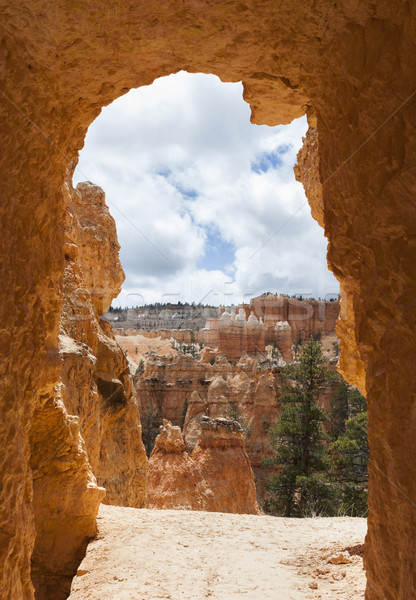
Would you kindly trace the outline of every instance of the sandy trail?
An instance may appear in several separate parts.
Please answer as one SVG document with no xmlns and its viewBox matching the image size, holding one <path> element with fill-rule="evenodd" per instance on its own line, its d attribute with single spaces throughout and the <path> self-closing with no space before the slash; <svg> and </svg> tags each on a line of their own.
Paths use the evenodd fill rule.
<svg viewBox="0 0 416 600">
<path fill-rule="evenodd" d="M 70 600 L 196 600 L 208 598 L 215 600 L 307 600 L 318 599 L 357 600 L 363 598 L 365 580 L 361 558 L 353 556 L 349 564 L 337 565 L 328 564 L 327 559 L 346 547 L 362 543 L 366 529 L 366 519 L 337 518 L 329 519 L 288 519 L 258 516 L 167 510 L 163 511 L 104 506 L 100 509 L 98 537 L 90 545 L 73 584 Z M 325 573 L 319 575 L 317 568 Z"/>
</svg>

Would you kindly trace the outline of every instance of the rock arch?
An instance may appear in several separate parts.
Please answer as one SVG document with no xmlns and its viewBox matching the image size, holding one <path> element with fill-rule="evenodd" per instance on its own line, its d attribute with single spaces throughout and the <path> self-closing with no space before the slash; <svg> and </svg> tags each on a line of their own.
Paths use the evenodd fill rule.
<svg viewBox="0 0 416 600">
<path fill-rule="evenodd" d="M 62 223 L 65 205 L 62 190 L 67 165 L 77 156 L 88 127 L 102 107 L 129 90 L 181 69 L 215 74 L 225 81 L 243 81 L 245 98 L 251 105 L 254 122 L 273 125 L 286 122 L 307 112 L 311 128 L 300 156 L 298 174 L 306 187 L 313 214 L 324 227 L 329 241 L 328 262 L 343 286 L 343 305 L 339 330 L 342 341 L 341 366 L 348 379 L 367 392 L 370 419 L 371 481 L 369 530 L 366 553 L 368 600 L 405 600 L 416 597 L 414 570 L 414 534 L 416 530 L 415 425 L 415 346 L 416 212 L 414 202 L 416 183 L 415 7 L 411 2 L 355 0 L 340 5 L 323 0 L 299 2 L 268 0 L 194 0 L 155 2 L 146 0 L 70 1 L 23 0 L 18 3 L 0 0 L 0 34 L 1 212 L 0 235 L 1 277 L 1 427 L 0 514 L 1 586 L 5 598 L 32 598 L 29 563 L 34 538 L 28 436 L 35 404 L 50 394 L 57 379 L 57 334 L 64 255 Z"/>
</svg>

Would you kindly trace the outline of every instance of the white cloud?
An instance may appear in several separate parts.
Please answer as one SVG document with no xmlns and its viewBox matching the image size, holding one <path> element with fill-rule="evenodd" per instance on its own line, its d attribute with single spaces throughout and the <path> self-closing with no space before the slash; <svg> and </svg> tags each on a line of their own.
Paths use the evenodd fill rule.
<svg viewBox="0 0 416 600">
<path fill-rule="evenodd" d="M 153 85 L 134 90 L 107 107 L 89 129 L 74 181 L 91 180 L 105 189 L 111 212 L 116 220 L 121 250 L 121 258 L 127 277 L 117 304 L 133 304 L 170 299 L 219 303 L 237 302 L 265 291 L 311 294 L 317 297 L 338 291 L 338 284 L 326 267 L 326 241 L 320 228 L 312 219 L 301 185 L 294 180 L 293 167 L 306 127 L 306 119 L 299 119 L 288 126 L 270 127 L 250 124 L 250 107 L 242 100 L 242 84 L 221 83 L 215 76 L 180 73 L 156 81 Z M 220 245 L 218 251 L 211 247 L 214 242 Z M 218 253 L 222 254 L 224 261 L 220 265 Z"/>
</svg>

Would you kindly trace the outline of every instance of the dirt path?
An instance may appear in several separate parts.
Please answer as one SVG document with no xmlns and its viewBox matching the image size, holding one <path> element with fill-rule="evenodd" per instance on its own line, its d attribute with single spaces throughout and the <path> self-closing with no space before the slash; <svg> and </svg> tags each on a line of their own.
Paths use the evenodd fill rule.
<svg viewBox="0 0 416 600">
<path fill-rule="evenodd" d="M 361 557 L 343 553 L 351 561 L 347 564 L 333 565 L 327 560 L 346 548 L 363 543 L 366 527 L 365 519 L 338 518 L 312 519 L 288 519 L 258 516 L 166 510 L 162 511 L 101 506 L 99 520 L 99 536 L 90 545 L 73 584 L 70 600 L 198 600 L 208 598 L 212 600 L 311 600 L 319 599 L 344 600 L 362 600 L 365 581 Z"/>
</svg>

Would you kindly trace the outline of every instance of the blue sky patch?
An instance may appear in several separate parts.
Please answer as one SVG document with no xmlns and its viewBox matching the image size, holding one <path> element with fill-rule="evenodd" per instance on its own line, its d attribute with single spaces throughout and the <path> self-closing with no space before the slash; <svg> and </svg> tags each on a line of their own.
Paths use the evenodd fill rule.
<svg viewBox="0 0 416 600">
<path fill-rule="evenodd" d="M 289 145 L 281 145 L 272 152 L 267 152 L 259 156 L 256 162 L 251 165 L 252 170 L 258 174 L 264 173 L 271 169 L 283 166 L 283 161 L 281 157 L 290 150 L 291 146 Z"/>
<path fill-rule="evenodd" d="M 162 168 L 157 169 L 154 171 L 156 175 L 160 176 L 167 179 L 171 176 L 172 171 L 168 168 L 167 167 L 165 168 L 162 167 Z"/>
<path fill-rule="evenodd" d="M 224 240 L 217 229 L 210 228 L 205 231 L 207 231 L 207 237 L 205 245 L 205 252 L 203 256 L 197 263 L 197 268 L 209 270 L 225 270 L 225 268 L 233 263 L 235 258 L 235 245 Z"/>
<path fill-rule="evenodd" d="M 186 188 L 176 183 L 174 185 L 181 195 L 188 199 L 195 199 L 198 195 L 198 194 L 195 189 L 190 188 Z"/>
</svg>

